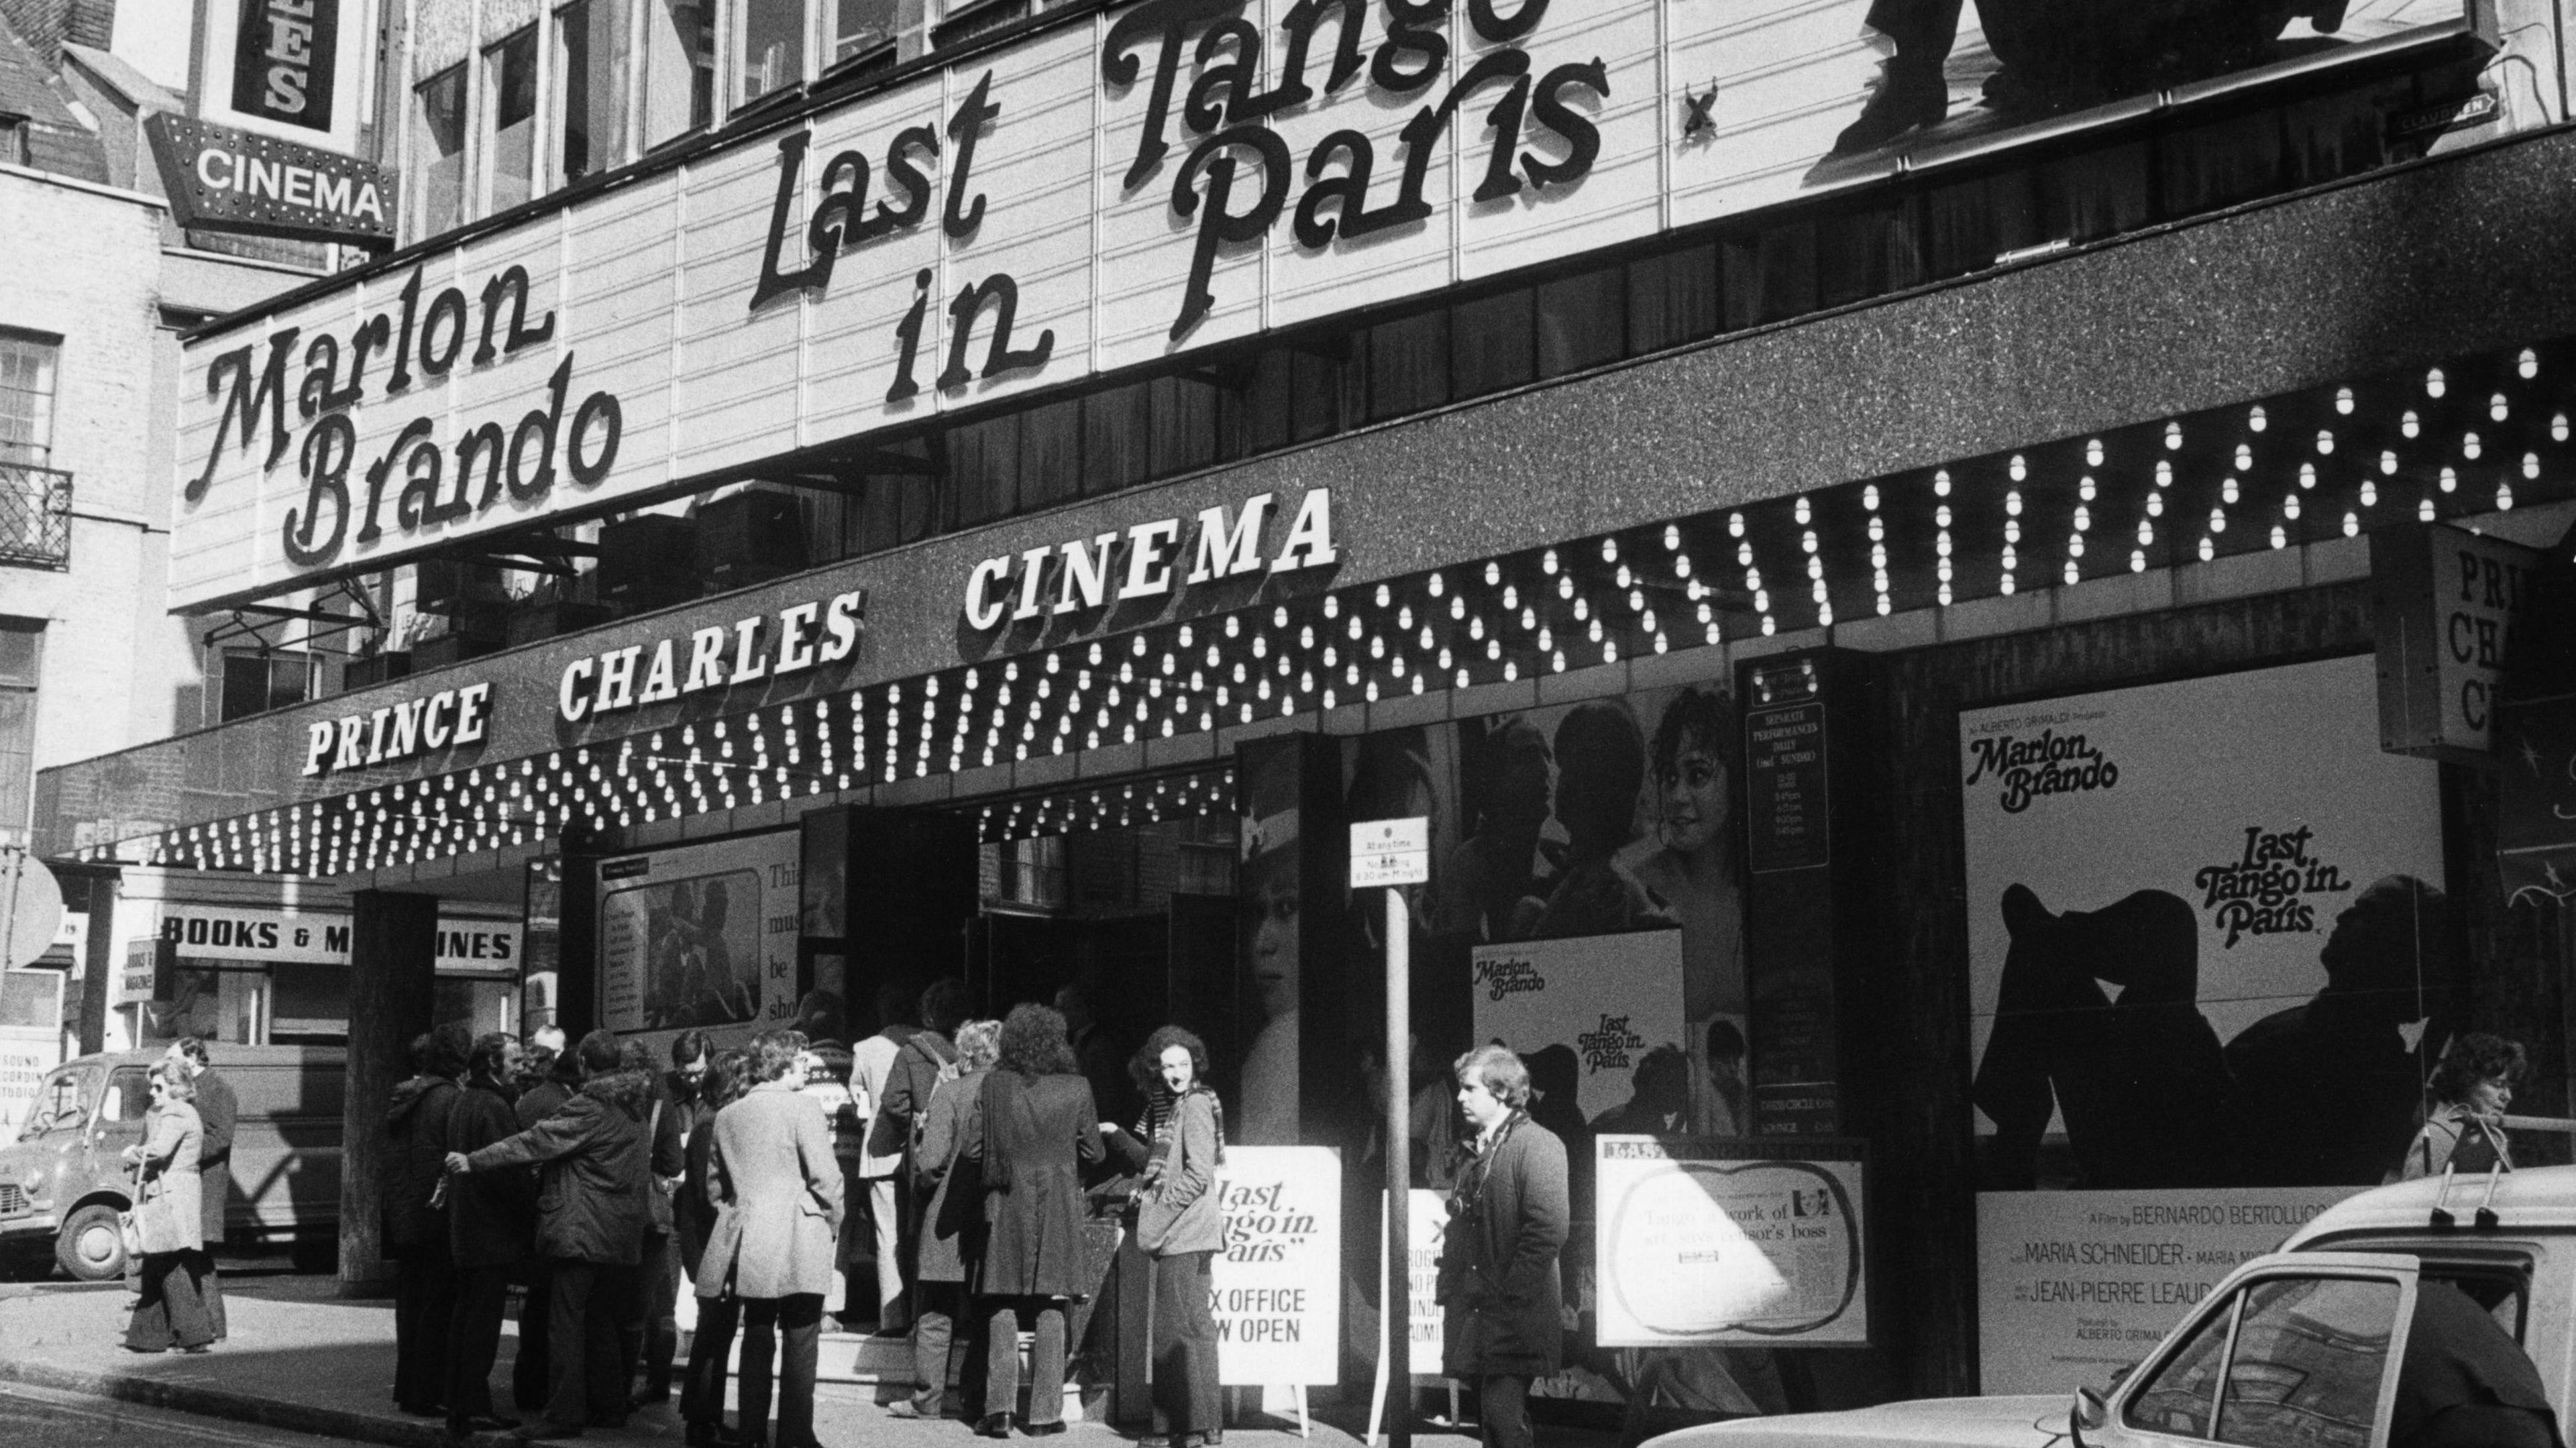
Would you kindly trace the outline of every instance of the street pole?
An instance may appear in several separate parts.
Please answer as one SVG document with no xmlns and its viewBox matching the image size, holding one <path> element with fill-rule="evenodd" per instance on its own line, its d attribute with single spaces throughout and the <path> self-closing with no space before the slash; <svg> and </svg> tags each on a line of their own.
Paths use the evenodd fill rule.
<svg viewBox="0 0 2576 1448">
<path fill-rule="evenodd" d="M 1409 1017 L 1409 913 L 1403 887 L 1389 886 L 1385 898 L 1386 971 L 1386 1067 L 1387 1075 L 1385 1141 L 1387 1279 L 1382 1296 L 1388 1359 L 1384 1373 L 1390 1385 L 1387 1425 L 1389 1448 L 1410 1448 L 1411 1390 L 1410 1386 L 1409 1125 L 1410 1024 Z"/>
<path fill-rule="evenodd" d="M 24 848 L 7 846 L 8 887 L 5 920 L 0 922 L 0 951 L 5 951 L 7 959 L 0 959 L 0 967 L 15 968 L 28 963 L 16 960 L 16 932 L 21 877 L 31 857 Z"/>
</svg>

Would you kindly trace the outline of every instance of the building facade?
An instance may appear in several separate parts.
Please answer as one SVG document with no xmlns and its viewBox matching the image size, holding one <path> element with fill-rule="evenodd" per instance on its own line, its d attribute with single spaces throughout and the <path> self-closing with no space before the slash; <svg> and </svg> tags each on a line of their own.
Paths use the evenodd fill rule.
<svg viewBox="0 0 2576 1448">
<path fill-rule="evenodd" d="M 441 1011 L 424 922 L 517 912 L 527 1013 L 663 1039 L 685 1028 L 864 1036 L 934 976 L 962 974 L 983 1013 L 1058 998 L 1128 1045 L 1168 1018 L 1209 1037 L 1238 1144 L 1338 1152 L 1342 1358 L 1297 1380 L 1365 1383 L 1392 1076 L 1413 1096 L 1411 1185 L 1445 1181 L 1444 1062 L 1494 1038 L 1523 1053 L 1577 1162 L 1577 1362 L 1542 1390 L 1565 1414 L 1771 1411 L 2104 1376 L 2224 1269 L 2183 1251 L 2254 1251 L 2395 1162 L 2432 1060 L 2463 1029 L 2524 1037 L 2546 1105 L 2564 1107 L 2565 1001 L 2554 902 L 2505 898 L 2494 819 L 2512 784 L 2489 738 L 2518 603 L 2576 511 L 2568 419 L 2576 293 L 2556 263 L 2575 163 L 2553 10 L 2386 1 L 2236 28 L 2174 4 L 2129 48 L 2080 44 L 2009 5 L 1964 24 L 1890 5 L 1122 6 L 434 5 L 404 15 L 403 248 L 201 329 L 186 348 L 173 489 L 172 607 L 203 612 L 336 587 L 371 601 L 344 692 L 44 773 L 39 848 L 82 863 L 318 882 L 351 894 L 351 1052 L 362 1077 Z M 1350 825 L 1425 819 L 1428 881 L 1355 891 Z"/>
</svg>

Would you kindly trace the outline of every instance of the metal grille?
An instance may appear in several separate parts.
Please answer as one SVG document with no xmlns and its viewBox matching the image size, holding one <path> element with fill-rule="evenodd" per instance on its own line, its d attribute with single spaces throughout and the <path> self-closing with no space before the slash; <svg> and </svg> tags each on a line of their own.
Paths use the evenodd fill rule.
<svg viewBox="0 0 2576 1448">
<path fill-rule="evenodd" d="M 0 462 L 0 565 L 67 570 L 71 530 L 72 474 L 61 470 Z"/>
<path fill-rule="evenodd" d="M 23 1187 L 14 1183 L 0 1184 L 0 1217 L 24 1214 L 31 1209 L 30 1199 Z"/>
</svg>

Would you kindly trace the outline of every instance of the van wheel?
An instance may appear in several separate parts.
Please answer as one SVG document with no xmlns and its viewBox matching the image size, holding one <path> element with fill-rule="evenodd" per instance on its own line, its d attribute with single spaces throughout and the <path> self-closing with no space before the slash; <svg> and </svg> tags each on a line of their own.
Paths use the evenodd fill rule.
<svg viewBox="0 0 2576 1448">
<path fill-rule="evenodd" d="M 59 1230 L 55 1254 L 57 1263 L 75 1280 L 94 1282 L 113 1280 L 123 1276 L 127 1265 L 115 1207 L 104 1203 L 93 1203 L 77 1209 Z"/>
</svg>

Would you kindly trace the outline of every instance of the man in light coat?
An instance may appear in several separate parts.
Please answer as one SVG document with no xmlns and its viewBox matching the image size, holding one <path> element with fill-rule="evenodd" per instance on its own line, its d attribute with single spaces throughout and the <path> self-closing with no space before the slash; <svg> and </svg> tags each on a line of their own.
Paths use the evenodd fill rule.
<svg viewBox="0 0 2576 1448">
<path fill-rule="evenodd" d="M 842 1176 L 824 1113 L 802 1094 L 806 1042 L 801 1032 L 774 1029 L 754 1038 L 752 1070 L 760 1084 L 717 1115 L 707 1177 L 707 1195 L 719 1211 L 696 1277 L 704 1324 L 739 1308 L 743 1323 L 739 1388 L 742 1429 L 746 1438 L 759 1434 L 769 1418 L 773 1339 L 784 1336 L 776 1448 L 810 1448 L 823 1302 L 834 1281 L 835 1237 L 844 1213 Z"/>
<path fill-rule="evenodd" d="M 859 1204 L 869 1223 L 874 1249 L 877 1336 L 899 1336 L 909 1328 L 909 1307 L 903 1291 L 901 1240 L 907 1185 L 901 1178 L 906 1143 L 869 1140 L 863 1149 L 858 1175 L 865 1199 Z M 922 1029 L 917 1022 L 917 997 L 903 985 L 886 985 L 878 995 L 881 1030 L 853 1046 L 850 1090 L 858 1099 L 863 1128 L 872 1123 L 879 1103 L 885 1101 L 902 1048 Z M 853 1282 L 850 1296 L 856 1300 L 860 1288 Z M 856 1308 L 855 1300 L 843 1312 Z"/>
</svg>

